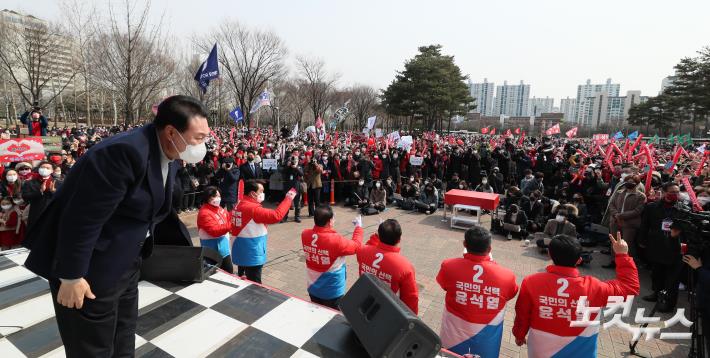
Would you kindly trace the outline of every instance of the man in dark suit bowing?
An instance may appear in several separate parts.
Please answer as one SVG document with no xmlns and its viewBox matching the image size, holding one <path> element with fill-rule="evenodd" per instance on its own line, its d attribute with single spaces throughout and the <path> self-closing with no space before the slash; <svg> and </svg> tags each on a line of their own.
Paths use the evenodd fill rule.
<svg viewBox="0 0 710 358">
<path fill-rule="evenodd" d="M 253 150 L 250 150 L 247 154 L 247 162 L 241 165 L 239 169 L 242 179 L 246 180 L 259 179 L 263 179 L 262 169 L 259 164 L 255 163 L 255 154 Z"/>
<path fill-rule="evenodd" d="M 90 357 L 133 356 L 135 348 L 135 336 L 138 302 L 138 282 L 142 258 L 150 256 L 153 245 L 152 234 L 155 228 L 170 212 L 172 203 L 171 196 L 176 171 L 175 158 L 192 164 L 203 160 L 206 153 L 205 138 L 210 134 L 205 107 L 198 100 L 187 96 L 172 96 L 161 103 L 153 123 L 126 133 L 114 136 L 96 145 L 77 161 L 53 200 L 41 214 L 36 225 L 30 230 L 24 243 L 31 251 L 24 265 L 30 270 L 48 279 L 53 298 L 57 324 L 68 357 Z"/>
</svg>

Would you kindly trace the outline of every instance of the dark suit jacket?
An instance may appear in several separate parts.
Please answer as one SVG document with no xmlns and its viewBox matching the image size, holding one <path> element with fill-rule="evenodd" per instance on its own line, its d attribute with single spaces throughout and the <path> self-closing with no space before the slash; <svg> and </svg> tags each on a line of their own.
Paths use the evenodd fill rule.
<svg viewBox="0 0 710 358">
<path fill-rule="evenodd" d="M 167 216 L 172 205 L 171 194 L 176 170 L 175 164 L 170 162 L 167 181 L 164 188 L 160 162 L 161 156 L 155 127 L 150 124 L 126 133 L 114 136 L 94 146 L 78 161 L 38 220 L 40 224 L 30 228 L 23 244 L 31 250 L 25 264 L 28 269 L 48 279 L 64 278 L 69 279 L 84 277 L 89 283 L 94 293 L 113 286 L 142 252 L 144 257 L 149 256 L 153 245 L 152 236 L 146 240 L 146 234 Z"/>
<path fill-rule="evenodd" d="M 254 163 L 254 171 L 252 171 L 250 167 L 249 162 L 247 162 L 239 167 L 239 171 L 242 179 L 246 181 L 252 179 L 263 179 L 262 169 L 258 163 Z"/>
</svg>

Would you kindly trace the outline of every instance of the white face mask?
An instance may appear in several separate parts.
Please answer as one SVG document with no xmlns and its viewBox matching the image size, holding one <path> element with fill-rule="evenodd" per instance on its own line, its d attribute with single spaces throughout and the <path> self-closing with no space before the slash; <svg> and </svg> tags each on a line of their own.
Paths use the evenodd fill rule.
<svg viewBox="0 0 710 358">
<path fill-rule="evenodd" d="M 487 180 L 486 179 L 482 179 L 481 183 L 483 184 L 487 184 Z"/>
<path fill-rule="evenodd" d="M 262 192 L 257 195 L 257 199 L 256 200 L 260 203 L 262 203 L 265 199 L 265 193 Z"/>
<path fill-rule="evenodd" d="M 357 183 L 361 186 L 365 185 L 364 184 L 364 181 L 361 180 Z"/>
<path fill-rule="evenodd" d="M 381 184 L 379 182 L 375 184 L 377 188 L 380 188 Z"/>
<path fill-rule="evenodd" d="M 11 207 L 12 209 L 12 205 L 1 205 L 0 207 L 3 208 L 1 209 L 6 211 L 10 209 Z"/>
<path fill-rule="evenodd" d="M 170 140 L 174 147 L 176 151 L 178 151 L 180 159 L 190 164 L 195 164 L 203 160 L 207 152 L 207 149 L 205 143 L 194 145 L 188 144 L 182 135 L 178 131 L 178 134 L 182 140 L 186 147 L 185 151 L 180 152 L 172 139 Z"/>
<path fill-rule="evenodd" d="M 564 222 L 565 218 L 565 217 L 561 215 L 557 215 L 555 219 L 556 219 L 556 221 L 560 222 Z"/>
<path fill-rule="evenodd" d="M 15 175 L 10 175 L 6 177 L 6 178 L 8 182 L 8 183 L 12 183 L 16 182 L 17 178 L 17 176 Z"/>
<path fill-rule="evenodd" d="M 14 204 L 19 205 L 23 204 L 24 203 L 23 199 L 15 199 L 13 200 Z"/>
<path fill-rule="evenodd" d="M 52 173 L 53 172 L 51 169 L 45 168 L 39 168 L 38 172 L 40 176 L 44 178 L 49 177 Z"/>
<path fill-rule="evenodd" d="M 219 206 L 221 202 L 221 197 L 215 197 L 210 200 L 209 203 L 210 204 L 216 207 L 217 206 Z"/>
</svg>

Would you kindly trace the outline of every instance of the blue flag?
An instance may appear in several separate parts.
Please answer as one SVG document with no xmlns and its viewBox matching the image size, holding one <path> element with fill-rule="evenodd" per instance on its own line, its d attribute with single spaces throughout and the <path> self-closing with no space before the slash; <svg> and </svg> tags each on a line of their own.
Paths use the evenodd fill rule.
<svg viewBox="0 0 710 358">
<path fill-rule="evenodd" d="M 207 92 L 207 87 L 210 81 L 219 77 L 219 72 L 217 50 L 217 44 L 215 44 L 210 53 L 206 61 L 202 63 L 194 77 L 198 84 L 202 90 L 203 94 Z"/>
<path fill-rule="evenodd" d="M 613 138 L 616 140 L 619 140 L 624 138 L 624 136 L 621 131 L 618 131 L 614 136 Z"/>
<path fill-rule="evenodd" d="M 240 107 L 238 105 L 233 111 L 229 112 L 230 117 L 236 122 L 234 123 L 238 123 L 244 120 L 243 113 Z"/>
<path fill-rule="evenodd" d="M 638 136 L 639 135 L 638 131 L 634 131 L 634 132 L 628 135 L 627 138 L 631 140 L 635 140 Z"/>
<path fill-rule="evenodd" d="M 260 108 L 263 106 L 269 106 L 271 105 L 270 100 L 270 95 L 268 91 L 269 90 L 264 90 L 259 96 L 257 100 L 255 102 L 250 111 L 250 113 L 254 113 Z"/>
</svg>

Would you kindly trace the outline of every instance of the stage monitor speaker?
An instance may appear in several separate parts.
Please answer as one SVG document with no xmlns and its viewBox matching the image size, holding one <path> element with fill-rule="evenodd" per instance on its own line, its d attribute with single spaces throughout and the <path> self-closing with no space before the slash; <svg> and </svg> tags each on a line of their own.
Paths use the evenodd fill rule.
<svg viewBox="0 0 710 358">
<path fill-rule="evenodd" d="M 339 307 L 361 343 L 371 357 L 424 358 L 434 357 L 441 349 L 441 341 L 437 334 L 418 317 L 392 292 L 390 287 L 372 275 L 367 273 L 362 275 L 340 301 Z"/>
</svg>

